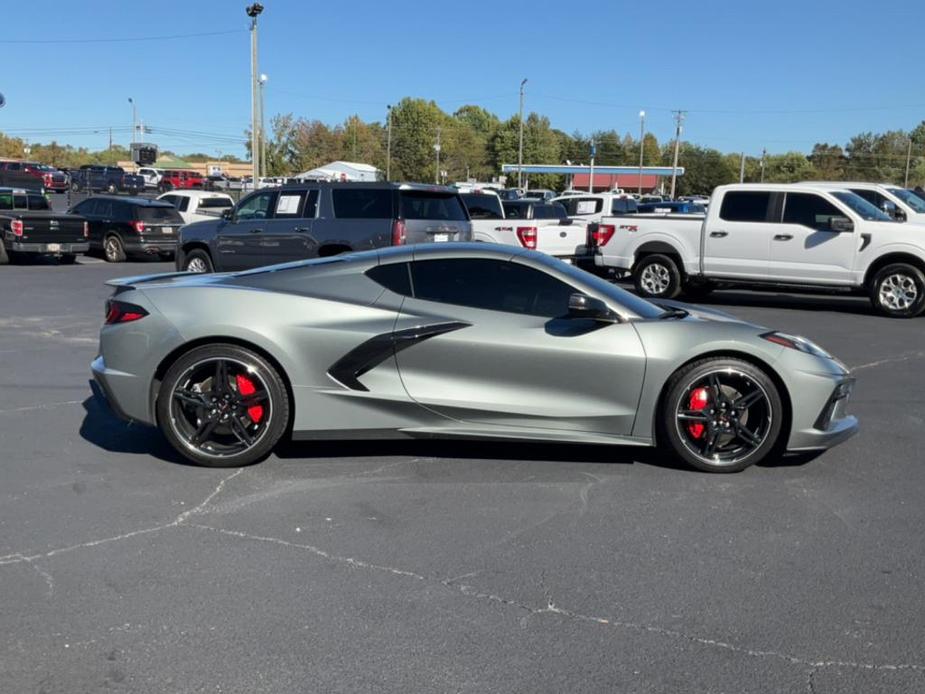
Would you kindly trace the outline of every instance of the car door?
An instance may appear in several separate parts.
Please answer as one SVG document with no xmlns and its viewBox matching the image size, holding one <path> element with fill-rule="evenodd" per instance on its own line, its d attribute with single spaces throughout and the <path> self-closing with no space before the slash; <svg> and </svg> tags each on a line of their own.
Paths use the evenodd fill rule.
<svg viewBox="0 0 925 694">
<path fill-rule="evenodd" d="M 97 205 L 100 199 L 94 198 L 88 198 L 73 206 L 69 211 L 70 214 L 76 214 L 82 216 L 86 220 L 88 229 L 88 240 L 91 248 L 96 249 L 101 248 L 101 228 L 100 221 L 96 213 Z"/>
<path fill-rule="evenodd" d="M 777 197 L 769 191 L 751 190 L 734 190 L 725 192 L 718 215 L 708 217 L 705 232 L 703 256 L 704 271 L 708 276 L 750 279 L 767 279 L 771 240 L 778 226 L 774 218 L 774 203 Z"/>
<path fill-rule="evenodd" d="M 417 254 L 411 268 L 413 295 L 404 299 L 395 331 L 396 357 L 401 377 L 410 397 L 423 406 L 448 418 L 480 426 L 521 427 L 628 435 L 632 429 L 645 371 L 645 358 L 638 335 L 630 323 L 601 323 L 567 318 L 568 297 L 578 289 L 554 275 L 523 263 L 492 258 L 433 258 Z"/>
<path fill-rule="evenodd" d="M 273 218 L 267 223 L 262 242 L 265 247 L 272 250 L 273 262 L 278 263 L 317 257 L 319 245 L 313 236 L 312 229 L 317 208 L 318 189 L 307 190 L 303 189 L 280 190 L 276 200 Z"/>
<path fill-rule="evenodd" d="M 273 263 L 273 246 L 263 244 L 263 235 L 267 230 L 269 222 L 272 218 L 277 195 L 277 191 L 260 191 L 245 198 L 239 203 L 231 219 L 224 222 L 218 230 L 216 245 L 219 267 L 224 271 L 233 271 L 263 266 Z"/>
<path fill-rule="evenodd" d="M 772 235 L 769 270 L 772 278 L 802 283 L 847 284 L 852 283 L 852 269 L 858 246 L 858 235 L 852 231 L 833 231 L 831 224 L 832 217 L 851 217 L 832 202 L 815 193 L 789 192 L 784 196 L 782 222 Z"/>
</svg>

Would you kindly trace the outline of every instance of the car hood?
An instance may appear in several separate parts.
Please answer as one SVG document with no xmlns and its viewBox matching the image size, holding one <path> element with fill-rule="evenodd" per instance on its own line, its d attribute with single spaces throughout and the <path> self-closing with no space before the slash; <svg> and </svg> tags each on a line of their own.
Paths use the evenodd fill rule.
<svg viewBox="0 0 925 694">
<path fill-rule="evenodd" d="M 697 306 L 673 300 L 666 300 L 661 299 L 650 302 L 662 308 L 680 309 L 685 311 L 689 314 L 689 318 L 704 320 L 723 322 L 734 322 L 761 327 L 722 311 L 715 309 L 701 306 Z"/>
</svg>

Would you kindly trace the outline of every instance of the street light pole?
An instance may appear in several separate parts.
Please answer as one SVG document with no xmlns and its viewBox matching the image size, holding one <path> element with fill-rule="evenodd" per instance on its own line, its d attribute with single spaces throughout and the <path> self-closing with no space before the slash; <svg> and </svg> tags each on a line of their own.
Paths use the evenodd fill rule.
<svg viewBox="0 0 925 694">
<path fill-rule="evenodd" d="M 259 140 L 260 162 L 259 168 L 265 176 L 267 172 L 266 157 L 266 142 L 265 127 L 264 104 L 264 97 L 265 85 L 268 79 L 267 74 L 261 74 L 258 79 L 259 87 L 259 132 L 260 136 Z"/>
<path fill-rule="evenodd" d="M 528 80 L 524 78 L 520 85 L 519 116 L 519 137 L 518 160 L 518 188 L 523 188 L 523 152 L 524 130 L 523 110 L 524 108 L 524 89 Z"/>
<path fill-rule="evenodd" d="M 910 135 L 908 143 L 906 162 L 905 171 L 904 184 L 904 188 L 908 188 L 909 184 L 910 171 L 913 140 Z"/>
<path fill-rule="evenodd" d="M 128 97 L 128 101 L 132 106 L 132 144 L 136 144 L 137 118 L 137 110 L 136 105 L 132 97 Z"/>
<path fill-rule="evenodd" d="M 672 175 L 670 196 L 673 201 L 675 199 L 677 176 L 677 171 L 679 155 L 680 140 L 682 131 L 682 125 L 685 115 L 684 111 L 678 110 L 675 117 L 676 121 L 676 134 L 674 151 Z"/>
<path fill-rule="evenodd" d="M 391 180 L 390 170 L 391 158 L 392 124 L 392 109 L 391 105 L 387 105 L 387 151 L 386 174 L 386 180 L 389 181 Z"/>
<path fill-rule="evenodd" d="M 251 19 L 251 98 L 252 104 L 251 123 L 251 149 L 253 185 L 256 190 L 260 173 L 260 154 L 258 138 L 259 121 L 258 116 L 258 67 L 257 18 L 262 12 L 264 8 L 260 3 L 256 2 L 246 8 L 246 13 Z"/>
<path fill-rule="evenodd" d="M 642 181 L 644 158 L 644 142 L 645 118 L 646 114 L 644 110 L 640 110 L 639 114 L 641 126 L 640 127 L 640 152 L 639 163 L 638 186 L 638 195 L 642 195 Z"/>
<path fill-rule="evenodd" d="M 767 152 L 766 148 L 763 148 L 762 155 L 760 163 L 760 182 L 764 183 L 765 174 L 766 158 Z"/>
</svg>

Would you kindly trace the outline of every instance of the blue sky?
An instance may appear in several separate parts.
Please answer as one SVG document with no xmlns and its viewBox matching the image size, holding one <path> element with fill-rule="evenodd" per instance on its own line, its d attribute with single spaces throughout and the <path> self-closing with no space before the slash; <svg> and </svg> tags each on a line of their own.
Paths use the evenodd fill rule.
<svg viewBox="0 0 925 694">
<path fill-rule="evenodd" d="M 266 114 L 285 112 L 336 124 L 354 113 L 367 120 L 384 120 L 387 105 L 406 95 L 433 99 L 448 112 L 465 103 L 477 103 L 505 118 L 516 112 L 518 83 L 528 77 L 526 108 L 550 116 L 553 126 L 570 132 L 614 128 L 621 132 L 639 132 L 638 110 L 647 110 L 647 129 L 664 141 L 673 135 L 670 109 L 687 109 L 686 139 L 726 151 L 808 151 L 817 140 L 843 144 L 857 132 L 910 129 L 925 118 L 925 78 L 921 56 L 925 2 L 875 3 L 854 0 L 651 2 L 462 2 L 267 0 L 260 21 L 260 71 L 267 73 Z M 0 87 L 8 102 L 0 112 L 0 131 L 43 142 L 52 139 L 95 148 L 105 147 L 111 125 L 117 142 L 128 142 L 132 113 L 127 97 L 135 98 L 143 123 L 185 133 L 149 136 L 165 150 L 241 153 L 244 148 L 234 142 L 250 122 L 249 40 L 244 0 L 160 0 L 156 3 L 89 0 L 78 2 L 4 2 L 2 48 L 5 57 Z M 169 40 L 74 43 L 86 39 L 129 39 L 202 32 L 234 32 L 215 36 Z"/>
</svg>

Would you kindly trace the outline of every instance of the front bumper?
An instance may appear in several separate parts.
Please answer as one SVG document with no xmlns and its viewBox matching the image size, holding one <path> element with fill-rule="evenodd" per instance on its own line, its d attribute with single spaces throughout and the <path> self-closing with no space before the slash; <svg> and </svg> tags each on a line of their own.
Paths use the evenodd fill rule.
<svg viewBox="0 0 925 694">
<path fill-rule="evenodd" d="M 793 413 L 792 427 L 787 446 L 787 451 L 800 451 L 823 450 L 836 446 L 856 434 L 859 429 L 859 423 L 856 417 L 847 413 L 847 404 L 855 384 L 855 380 L 845 369 L 839 373 L 803 373 L 799 375 L 803 383 L 803 388 L 791 389 Z M 808 379 L 813 380 L 811 386 Z"/>
<path fill-rule="evenodd" d="M 12 242 L 10 246 L 11 251 L 25 253 L 50 254 L 66 253 L 71 254 L 86 253 L 89 249 L 89 242 L 69 243 L 34 243 Z"/>
</svg>

